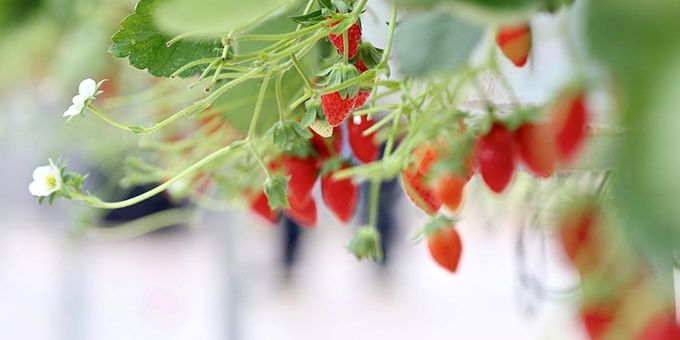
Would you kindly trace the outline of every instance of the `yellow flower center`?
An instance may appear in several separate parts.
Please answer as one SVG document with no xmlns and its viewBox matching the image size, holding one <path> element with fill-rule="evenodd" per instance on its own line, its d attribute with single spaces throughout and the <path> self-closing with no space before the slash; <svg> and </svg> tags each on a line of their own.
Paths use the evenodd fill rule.
<svg viewBox="0 0 680 340">
<path fill-rule="evenodd" d="M 46 177 L 46 181 L 49 187 L 51 188 L 55 188 L 56 186 L 56 179 L 53 175 L 49 175 Z"/>
</svg>

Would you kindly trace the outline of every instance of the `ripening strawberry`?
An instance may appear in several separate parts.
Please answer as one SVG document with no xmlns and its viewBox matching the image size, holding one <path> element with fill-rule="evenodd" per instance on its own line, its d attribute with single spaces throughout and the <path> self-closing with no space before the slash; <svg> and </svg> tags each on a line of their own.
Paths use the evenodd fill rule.
<svg viewBox="0 0 680 340">
<path fill-rule="evenodd" d="M 433 186 L 434 188 L 434 193 L 438 200 L 451 212 L 456 212 L 459 208 L 462 201 L 463 191 L 465 186 L 469 179 L 469 178 L 466 179 L 454 174 L 448 174 L 436 180 Z"/>
<path fill-rule="evenodd" d="M 311 141 L 312 145 L 316 152 L 320 160 L 325 160 L 332 156 L 340 154 L 342 148 L 343 142 L 343 136 L 342 129 L 338 127 L 333 128 L 332 137 L 323 137 L 318 134 L 312 129 L 312 136 Z"/>
<path fill-rule="evenodd" d="M 303 158 L 295 156 L 282 156 L 282 163 L 286 171 L 286 174 L 290 176 L 290 180 L 288 184 L 288 192 L 298 201 L 302 201 L 309 197 L 317 178 L 319 170 L 317 160 L 312 157 Z"/>
<path fill-rule="evenodd" d="M 602 245 L 598 232 L 599 214 L 596 206 L 591 203 L 587 202 L 575 208 L 569 209 L 567 213 L 563 216 L 560 222 L 560 230 L 561 240 L 565 253 L 572 263 L 581 269 L 586 269 L 601 262 L 599 249 Z"/>
<path fill-rule="evenodd" d="M 369 163 L 375 161 L 379 155 L 379 145 L 377 145 L 375 138 L 375 132 L 367 136 L 363 135 L 364 131 L 368 129 L 374 125 L 374 120 L 370 119 L 366 116 L 355 116 L 348 123 L 349 142 L 352 150 L 357 159 L 363 163 Z"/>
<path fill-rule="evenodd" d="M 551 176 L 555 169 L 557 158 L 557 153 L 552 129 L 548 124 L 542 123 L 527 123 L 519 127 L 514 134 L 516 145 L 521 159 L 530 172 L 540 177 L 547 177 Z"/>
<path fill-rule="evenodd" d="M 274 224 L 278 222 L 278 214 L 270 208 L 267 197 L 264 192 L 260 192 L 250 204 L 250 210 L 254 213 L 262 217 L 270 222 Z"/>
<path fill-rule="evenodd" d="M 552 113 L 552 119 L 551 124 L 556 137 L 555 138 L 559 159 L 564 162 L 568 162 L 574 158 L 585 140 L 587 133 L 587 125 L 590 114 L 585 102 L 584 93 L 580 93 L 573 95 L 569 95 L 558 101 Z"/>
<path fill-rule="evenodd" d="M 322 178 L 321 185 L 321 190 L 323 199 L 326 205 L 329 209 L 342 223 L 347 224 L 354 214 L 359 194 L 359 189 L 353 182 L 351 178 L 340 180 L 334 180 L 332 177 L 333 173 L 332 172 Z M 349 164 L 343 164 L 342 169 L 348 168 Z"/>
<path fill-rule="evenodd" d="M 322 110 L 327 121 L 330 126 L 335 127 L 341 124 L 349 116 L 355 105 L 357 96 L 352 97 L 348 96 L 343 99 L 339 91 L 337 91 L 321 95 L 321 102 Z"/>
<path fill-rule="evenodd" d="M 435 228 L 432 230 L 426 230 L 426 235 L 429 252 L 437 264 L 452 273 L 456 272 L 461 257 L 462 249 L 462 243 L 459 234 L 453 225 L 447 225 Z"/>
<path fill-rule="evenodd" d="M 424 144 L 419 146 L 414 150 L 414 154 L 416 166 L 416 170 L 422 174 L 427 174 L 432 167 L 437 161 L 438 157 L 438 152 L 434 145 L 430 144 Z"/>
<path fill-rule="evenodd" d="M 532 48 L 532 34 L 531 29 L 528 23 L 518 25 L 501 27 L 498 32 L 496 39 L 498 45 L 505 56 L 515 65 L 519 67 L 523 67 L 527 61 Z"/>
<path fill-rule="evenodd" d="M 516 160 L 514 142 L 512 133 L 505 127 L 498 123 L 494 123 L 488 134 L 480 138 L 477 144 L 476 154 L 478 158 L 479 169 L 483 179 L 487 185 L 493 192 L 502 193 L 511 181 L 515 168 Z"/>
<path fill-rule="evenodd" d="M 361 25 L 357 22 L 351 26 L 347 31 L 348 35 L 348 46 L 349 44 L 348 56 L 350 59 L 355 57 L 358 51 L 358 49 L 362 35 Z M 337 52 L 341 55 L 344 53 L 343 38 L 343 34 L 329 34 L 328 37 L 331 42 L 336 48 Z M 335 22 L 328 25 L 329 28 L 333 28 L 341 22 Z"/>
<path fill-rule="evenodd" d="M 299 200 L 292 195 L 288 196 L 290 207 L 291 208 L 285 209 L 285 214 L 296 222 L 305 227 L 312 228 L 316 226 L 317 222 L 317 210 L 316 203 L 314 199 L 311 195 L 301 200 Z"/>
<path fill-rule="evenodd" d="M 437 198 L 430 188 L 428 188 L 425 182 L 425 175 L 416 170 L 409 169 L 402 172 L 401 176 L 404 189 L 408 197 L 414 205 L 424 212 L 430 215 L 436 214 L 439 210 L 441 206 L 441 202 Z"/>
</svg>

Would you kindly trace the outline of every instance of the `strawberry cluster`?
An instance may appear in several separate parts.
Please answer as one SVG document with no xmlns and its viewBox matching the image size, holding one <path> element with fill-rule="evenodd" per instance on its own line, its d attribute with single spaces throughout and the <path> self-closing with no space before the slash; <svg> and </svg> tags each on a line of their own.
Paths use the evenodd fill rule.
<svg viewBox="0 0 680 340">
<path fill-rule="evenodd" d="M 289 178 L 285 196 L 290 205 L 282 211 L 302 226 L 313 227 L 317 225 L 317 205 L 311 191 L 320 177 L 321 185 L 321 196 L 325 205 L 341 223 L 345 224 L 349 222 L 355 213 L 359 192 L 358 187 L 351 178 L 339 180 L 334 179 L 333 175 L 338 171 L 351 167 L 350 160 L 340 158 L 344 137 L 342 127 L 334 127 L 330 137 L 324 137 L 311 130 L 312 136 L 308 143 L 310 152 L 299 154 L 283 154 L 269 164 L 270 170 L 274 173 L 279 173 Z M 361 162 L 374 162 L 378 157 L 379 147 L 376 143 L 374 134 L 364 135 L 364 131 L 373 125 L 373 120 L 363 116 L 357 116 L 347 124 L 351 149 L 356 158 Z M 278 220 L 278 212 L 271 209 L 266 196 L 263 191 L 252 197 L 250 211 L 274 223 Z"/>
<path fill-rule="evenodd" d="M 587 133 L 587 125 L 590 114 L 585 102 L 584 94 L 579 92 L 565 95 L 555 103 L 548 113 L 549 119 L 541 122 L 527 122 L 519 126 L 514 132 L 499 122 L 494 122 L 489 132 L 478 140 L 476 151 L 480 173 L 484 181 L 493 192 L 502 193 L 511 181 L 519 159 L 525 165 L 528 171 L 539 177 L 547 177 L 551 176 L 559 164 L 567 164 L 573 160 L 583 144 Z"/>
</svg>

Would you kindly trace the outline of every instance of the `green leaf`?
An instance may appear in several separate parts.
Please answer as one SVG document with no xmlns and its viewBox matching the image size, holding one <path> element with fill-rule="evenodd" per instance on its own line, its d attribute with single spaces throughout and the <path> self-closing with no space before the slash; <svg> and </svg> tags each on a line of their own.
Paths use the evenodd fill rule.
<svg viewBox="0 0 680 340">
<path fill-rule="evenodd" d="M 324 19 L 323 12 L 322 10 L 316 10 L 318 11 L 310 12 L 310 13 L 293 16 L 289 16 L 290 19 L 297 23 L 304 25 L 309 25 L 317 23 L 323 20 Z"/>
<path fill-rule="evenodd" d="M 168 77 L 181 67 L 188 63 L 199 59 L 220 56 L 222 46 L 220 41 L 216 39 L 201 41 L 180 40 L 168 47 L 166 43 L 173 38 L 161 32 L 152 20 L 152 12 L 161 0 L 140 0 L 137 5 L 134 13 L 125 18 L 121 23 L 121 28 L 112 36 L 113 43 L 108 50 L 115 56 L 121 58 L 128 58 L 131 65 L 139 69 L 144 70 L 155 76 Z M 187 77 L 201 72 L 203 67 L 198 66 L 181 73 L 179 77 Z"/>
<path fill-rule="evenodd" d="M 230 31 L 242 28 L 248 25 L 261 20 L 277 11 L 285 10 L 291 0 L 261 0 L 253 1 L 231 0 L 167 0 L 159 6 L 155 14 L 160 27 L 170 32 L 178 34 L 188 32 L 209 35 L 222 35 Z"/>
<path fill-rule="evenodd" d="M 482 31 L 480 27 L 441 12 L 428 12 L 405 19 L 402 25 L 398 26 L 395 38 L 395 54 L 404 73 L 408 75 L 421 76 L 433 74 L 437 72 L 455 70 L 466 63 L 470 55 L 482 36 Z"/>
<path fill-rule="evenodd" d="M 279 208 L 288 208 L 289 204 L 286 193 L 289 177 L 286 177 L 278 175 L 273 175 L 265 181 L 264 186 L 264 192 L 267 197 L 269 205 L 272 210 L 275 210 Z"/>
</svg>

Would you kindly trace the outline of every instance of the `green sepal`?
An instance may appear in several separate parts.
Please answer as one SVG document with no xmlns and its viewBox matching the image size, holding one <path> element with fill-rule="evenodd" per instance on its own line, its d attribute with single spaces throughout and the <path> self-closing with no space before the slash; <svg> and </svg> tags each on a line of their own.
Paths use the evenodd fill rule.
<svg viewBox="0 0 680 340">
<path fill-rule="evenodd" d="M 370 69 L 377 67 L 381 60 L 383 56 L 384 50 L 375 47 L 371 44 L 363 40 L 359 46 L 357 55 L 359 60 L 361 60 L 366 67 Z"/>
<path fill-rule="evenodd" d="M 269 205 L 272 210 L 275 210 L 281 208 L 288 208 L 289 204 L 286 192 L 287 191 L 288 183 L 290 178 L 287 176 L 273 175 L 267 179 L 264 184 L 264 192 L 268 200 Z"/>
<path fill-rule="evenodd" d="M 307 129 L 303 127 L 297 122 L 290 120 L 278 121 L 265 133 L 264 137 L 272 137 L 273 143 L 285 151 L 290 151 L 307 145 L 309 140 L 312 136 L 311 132 Z"/>
<path fill-rule="evenodd" d="M 334 10 L 333 4 L 331 0 L 317 0 L 317 1 L 321 7 L 331 10 Z"/>
<path fill-rule="evenodd" d="M 359 75 L 358 71 L 354 65 L 346 63 L 339 62 L 324 70 L 320 76 L 325 77 L 318 84 L 324 87 L 331 87 L 339 85 L 358 76 Z M 344 99 L 348 97 L 353 98 L 359 93 L 359 87 L 355 85 L 351 85 L 339 91 L 340 97 Z"/>
<path fill-rule="evenodd" d="M 421 227 L 417 230 L 412 237 L 412 241 L 417 242 L 421 241 L 423 238 L 427 238 L 437 233 L 441 230 L 445 228 L 453 228 L 457 220 L 454 218 L 443 215 L 438 215 L 431 218 Z"/>
<path fill-rule="evenodd" d="M 379 262 L 383 260 L 383 253 L 380 234 L 378 232 L 375 228 L 368 226 L 364 226 L 357 231 L 348 246 L 348 250 L 356 256 L 360 260 L 369 259 L 376 262 Z"/>
<path fill-rule="evenodd" d="M 316 119 L 325 118 L 321 105 L 319 96 L 316 96 L 311 98 L 305 102 L 305 110 L 300 122 L 301 127 L 309 127 Z"/>
</svg>

